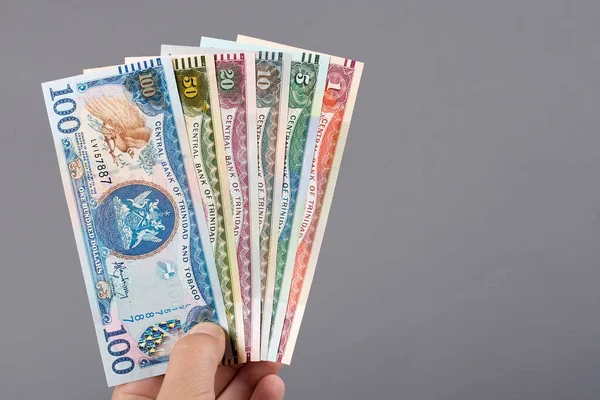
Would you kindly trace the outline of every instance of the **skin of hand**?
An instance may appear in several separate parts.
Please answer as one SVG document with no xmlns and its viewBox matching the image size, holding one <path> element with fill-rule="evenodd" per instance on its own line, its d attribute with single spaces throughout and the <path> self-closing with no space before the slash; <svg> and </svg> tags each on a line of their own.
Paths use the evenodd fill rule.
<svg viewBox="0 0 600 400">
<path fill-rule="evenodd" d="M 172 350 L 166 374 L 117 386 L 113 393 L 112 400 L 262 400 L 283 400 L 285 389 L 283 381 L 277 376 L 282 364 L 260 361 L 240 365 L 226 366 L 220 365 L 225 349 L 225 333 L 218 325 L 210 323 L 200 323 L 191 330 L 177 342 Z"/>
</svg>

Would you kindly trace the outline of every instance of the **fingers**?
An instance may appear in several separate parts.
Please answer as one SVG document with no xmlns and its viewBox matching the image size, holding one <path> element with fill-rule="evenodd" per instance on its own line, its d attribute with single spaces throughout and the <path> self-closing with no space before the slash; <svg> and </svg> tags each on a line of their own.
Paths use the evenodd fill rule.
<svg viewBox="0 0 600 400">
<path fill-rule="evenodd" d="M 158 400 L 211 400 L 215 398 L 214 388 L 215 374 L 225 351 L 225 333 L 218 325 L 210 323 L 200 323 L 176 343 L 171 353 L 168 367 L 161 390 L 158 396 Z"/>
<path fill-rule="evenodd" d="M 199 325 L 178 341 L 172 352 L 166 376 L 151 378 L 119 386 L 113 392 L 113 400 L 215 400 L 215 390 L 220 400 L 248 399 L 255 400 L 282 400 L 285 390 L 285 386 L 282 380 L 275 375 L 283 365 L 276 363 L 264 362 L 250 363 L 243 366 L 217 367 L 220 363 L 225 349 L 225 334 L 219 326 L 207 322 Z"/>
<path fill-rule="evenodd" d="M 157 376 L 155 377 L 149 378 L 117 386 L 113 393 L 112 400 L 153 400 L 157 397 L 163 381 L 163 376 Z"/>
<path fill-rule="evenodd" d="M 250 400 L 281 400 L 284 398 L 285 390 L 285 385 L 283 381 L 279 376 L 275 375 L 267 375 L 260 380 L 255 389 Z"/>
<path fill-rule="evenodd" d="M 215 379 L 215 393 L 217 398 L 232 380 L 240 369 L 245 365 L 243 364 L 233 364 L 235 365 L 221 366 L 218 367 Z"/>
<path fill-rule="evenodd" d="M 228 400 L 247 399 L 251 397 L 259 382 L 266 376 L 276 374 L 282 368 L 283 364 L 268 362 L 251 362 L 242 367 L 230 383 L 223 391 L 219 397 L 219 400 Z"/>
</svg>

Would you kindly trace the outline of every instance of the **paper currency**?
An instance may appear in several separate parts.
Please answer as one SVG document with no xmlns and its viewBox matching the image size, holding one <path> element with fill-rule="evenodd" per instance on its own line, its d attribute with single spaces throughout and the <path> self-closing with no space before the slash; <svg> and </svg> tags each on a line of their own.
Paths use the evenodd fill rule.
<svg viewBox="0 0 600 400">
<path fill-rule="evenodd" d="M 172 68 L 168 58 L 157 58 L 144 63 L 143 68 L 116 67 L 113 71 L 103 71 L 45 83 L 42 87 L 59 161 L 60 169 L 108 384 L 114 385 L 164 373 L 172 346 L 181 335 L 200 321 L 214 321 L 227 329 L 225 312 L 207 228 L 203 218 L 197 218 L 203 209 L 197 180 L 187 178 L 194 173 L 189 146 L 185 145 L 185 129 Z"/>
<path fill-rule="evenodd" d="M 223 127 L 223 132 L 233 217 L 233 231 L 237 246 L 237 252 L 244 317 L 244 330 L 246 341 L 246 355 L 251 361 L 260 360 L 260 270 L 258 224 L 258 148 L 257 137 L 255 133 L 256 121 L 255 64 L 254 53 L 229 53 L 215 55 L 215 67 L 217 74 L 218 89 Z"/>
<path fill-rule="evenodd" d="M 276 266 L 272 273 L 267 275 L 265 303 L 263 310 L 262 338 L 261 345 L 263 351 L 262 359 L 275 361 L 278 342 L 283 326 L 285 309 L 288 301 L 288 297 L 298 240 L 302 213 L 295 213 L 296 208 L 303 211 L 306 198 L 310 173 L 310 163 L 314 149 L 319 115 L 329 57 L 306 52 L 295 52 L 291 53 L 292 61 L 288 115 L 286 126 L 286 139 L 282 185 L 282 195 L 281 206 L 278 218 L 278 240 L 276 256 Z M 246 44 L 245 49 L 250 50 L 278 51 L 276 47 L 259 44 Z M 221 47 L 233 46 L 226 41 L 215 39 L 204 39 L 201 43 Z M 268 297 L 272 292 L 272 298 Z"/>
<path fill-rule="evenodd" d="M 359 62 L 239 35 L 237 42 L 203 37 L 199 47 L 162 45 L 161 57 L 127 57 L 124 65 L 87 69 L 83 75 L 42 84 L 94 323 L 108 383 L 114 385 L 164 373 L 174 343 L 198 322 L 209 321 L 222 325 L 229 337 L 223 361 L 226 365 L 262 360 L 290 363 L 313 280 L 363 68 Z"/>
<path fill-rule="evenodd" d="M 267 291 L 273 286 L 273 301 L 267 360 L 275 361 L 284 321 L 302 220 L 302 214 L 306 201 L 312 161 L 315 146 L 327 71 L 329 56 L 305 52 L 292 52 L 292 60 L 286 141 L 286 150 L 284 167 L 282 205 L 280 212 L 276 271 L 274 279 L 267 279 Z M 269 46 L 263 43 L 252 43 L 256 45 Z M 274 50 L 282 50 L 275 47 L 269 47 Z"/>
<path fill-rule="evenodd" d="M 246 363 L 247 359 L 245 350 L 243 307 L 241 296 L 236 250 L 236 244 L 233 234 L 233 219 L 231 207 L 222 207 L 231 203 L 224 149 L 224 144 L 213 57 L 212 55 L 191 55 L 181 56 L 181 54 L 189 54 L 198 49 L 181 46 L 177 50 L 178 55 L 166 52 L 172 58 L 178 85 L 179 96 L 182 103 L 188 136 L 194 159 L 196 176 L 201 187 L 205 218 L 208 226 L 222 289 L 230 337 L 223 363 L 228 364 Z M 150 57 L 125 57 L 125 64 L 134 66 Z M 199 92 L 202 86 L 207 93 L 196 94 L 195 90 L 189 91 L 193 85 Z M 191 79 L 185 83 L 180 80 L 191 74 L 196 80 Z M 199 97 L 187 97 L 194 93 Z M 203 103 L 198 109 L 197 102 Z M 199 78 L 196 74 L 200 74 L 204 79 Z"/>
<path fill-rule="evenodd" d="M 331 56 L 327 76 L 327 80 L 311 171 L 308 196 L 305 206 L 288 303 L 286 309 L 285 320 L 277 351 L 277 361 L 290 364 L 314 274 L 332 201 L 333 196 L 358 90 L 363 68 L 363 63 L 352 60 Z M 279 47 L 291 51 L 304 51 L 300 49 L 239 35 L 238 41 L 247 42 Z"/>
<path fill-rule="evenodd" d="M 278 237 L 279 233 L 278 224 L 283 181 L 283 173 L 287 124 L 287 110 L 289 93 L 291 66 L 291 55 L 286 53 L 267 51 L 256 46 L 214 38 L 202 37 L 200 47 L 245 50 L 256 50 L 257 131 L 259 144 L 259 211 L 261 259 L 261 359 L 266 359 L 271 321 L 273 298 L 273 288 L 267 291 L 267 276 L 271 274 L 273 282 L 275 275 Z"/>
<path fill-rule="evenodd" d="M 231 206 L 223 140 L 223 135 L 217 90 L 216 73 L 212 56 L 201 56 L 173 57 L 173 65 L 186 125 L 188 139 L 195 168 L 195 174 L 200 186 L 204 211 L 221 286 L 229 330 L 233 346 L 233 357 L 225 360 L 226 364 L 245 362 L 247 356 L 243 350 L 239 355 L 237 349 L 245 347 L 241 305 L 241 298 L 236 251 L 233 236 Z"/>
<path fill-rule="evenodd" d="M 258 146 L 256 131 L 255 53 L 225 52 L 218 51 L 214 56 L 223 129 L 225 153 L 233 216 L 233 231 L 236 244 L 243 312 L 246 354 L 249 360 L 256 361 L 260 359 L 260 257 L 258 227 Z M 162 45 L 161 53 L 171 55 L 194 52 L 209 52 L 195 47 Z"/>
</svg>

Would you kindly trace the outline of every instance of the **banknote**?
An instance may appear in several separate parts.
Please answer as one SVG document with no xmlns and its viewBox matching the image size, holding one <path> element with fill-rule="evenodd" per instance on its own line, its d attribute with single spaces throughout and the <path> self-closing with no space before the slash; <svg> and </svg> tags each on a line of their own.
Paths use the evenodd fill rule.
<svg viewBox="0 0 600 400">
<path fill-rule="evenodd" d="M 280 210 L 282 189 L 288 100 L 290 83 L 291 57 L 288 53 L 265 51 L 251 45 L 214 38 L 201 37 L 201 47 L 244 50 L 255 50 L 256 60 L 257 125 L 257 131 L 259 146 L 259 220 L 261 261 L 261 358 L 266 360 L 271 320 L 271 314 L 273 299 L 273 290 L 266 291 L 268 271 L 271 271 L 271 276 L 275 277 L 279 213 L 272 210 Z"/>
<path fill-rule="evenodd" d="M 291 361 L 315 271 L 337 179 L 355 104 L 363 68 L 363 63 L 345 58 L 331 56 L 327 75 L 327 80 L 312 163 L 308 195 L 305 206 L 292 280 L 283 329 L 277 351 L 277 361 L 289 364 Z M 238 41 L 281 47 L 289 51 L 304 51 L 300 49 L 239 35 Z"/>
<path fill-rule="evenodd" d="M 260 360 L 260 256 L 258 226 L 258 143 L 256 133 L 255 53 L 213 51 L 217 80 L 217 85 L 223 129 L 225 158 L 227 168 L 233 218 L 233 232 L 236 246 L 243 313 L 246 355 L 250 361 Z M 162 55 L 187 54 L 194 51 L 206 53 L 210 50 L 201 50 L 197 47 L 163 45 L 161 51 Z"/>
<path fill-rule="evenodd" d="M 223 134 L 217 89 L 214 61 L 212 56 L 198 56 L 173 57 L 173 65 L 190 145 L 197 178 L 200 186 L 204 211 L 221 286 L 229 330 L 233 348 L 233 358 L 225 360 L 225 364 L 245 362 L 245 350 L 238 354 L 237 348 L 245 348 L 243 332 L 242 317 L 236 250 L 234 243 L 229 190 L 223 140 Z M 241 336 L 237 337 L 239 329 Z M 240 325 L 238 330 L 236 322 Z"/>
<path fill-rule="evenodd" d="M 241 295 L 235 240 L 233 236 L 233 219 L 231 207 L 222 207 L 231 204 L 224 149 L 223 135 L 213 56 L 197 55 L 184 56 L 171 54 L 185 119 L 188 136 L 194 159 L 196 176 L 201 186 L 204 210 L 223 293 L 231 340 L 227 347 L 232 353 L 225 353 L 224 364 L 246 363 L 246 356 L 245 348 L 243 309 Z M 135 64 L 149 57 L 125 57 L 126 64 Z M 192 75 L 189 80 L 183 81 L 188 75 Z"/>
<path fill-rule="evenodd" d="M 251 361 L 260 360 L 260 273 L 258 223 L 258 148 L 257 138 L 255 134 L 256 120 L 255 61 L 253 53 L 214 54 L 223 129 L 225 156 L 227 166 L 233 218 L 233 231 L 237 246 L 238 265 L 240 273 L 240 283 L 244 315 L 244 330 L 246 341 L 246 355 Z"/>
<path fill-rule="evenodd" d="M 178 338 L 200 321 L 217 322 L 227 331 L 225 311 L 206 223 L 199 216 L 203 211 L 197 179 L 188 179 L 194 172 L 191 152 L 185 142 L 185 126 L 170 58 L 156 58 L 146 62 L 139 68 L 120 66 L 113 69 L 45 83 L 42 87 L 58 158 L 60 170 L 107 380 L 110 386 L 164 373 L 171 349 Z"/>
<path fill-rule="evenodd" d="M 267 359 L 274 362 L 277 358 L 277 351 L 284 323 L 300 232 L 309 186 L 311 167 L 316 141 L 329 61 L 329 56 L 308 52 L 292 52 L 292 60 L 286 142 L 286 148 L 282 197 L 282 206 L 280 211 L 276 274 L 273 287 L 273 308 Z M 275 44 L 255 42 L 253 44 L 281 50 Z"/>
</svg>

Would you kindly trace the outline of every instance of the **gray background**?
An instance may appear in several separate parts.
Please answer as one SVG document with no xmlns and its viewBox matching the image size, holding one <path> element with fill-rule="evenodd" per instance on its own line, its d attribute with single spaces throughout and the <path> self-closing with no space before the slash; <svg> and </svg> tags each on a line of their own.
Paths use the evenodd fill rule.
<svg viewBox="0 0 600 400">
<path fill-rule="evenodd" d="M 124 56 L 157 54 L 161 43 L 197 45 L 202 34 L 233 39 L 238 32 L 363 60 L 366 65 L 318 270 L 292 366 L 283 372 L 289 399 L 358 399 L 375 398 L 467 400 L 558 399 L 597 399 L 600 395 L 600 324 L 599 299 L 600 269 L 600 155 L 600 52 L 599 1 L 429 1 L 320 0 L 239 2 L 190 0 L 146 1 L 4 0 L 0 9 L 0 108 L 1 255 L 0 300 L 0 398 L 5 399 L 107 399 L 112 391 L 106 388 L 39 83 L 79 73 L 82 68 L 119 63 Z"/>
</svg>

